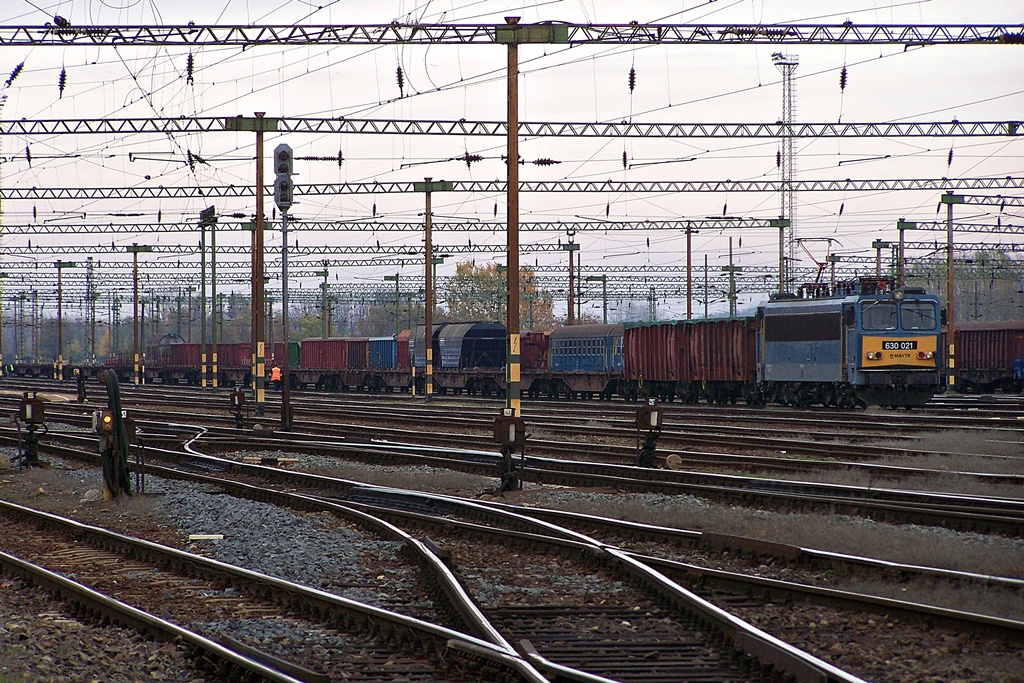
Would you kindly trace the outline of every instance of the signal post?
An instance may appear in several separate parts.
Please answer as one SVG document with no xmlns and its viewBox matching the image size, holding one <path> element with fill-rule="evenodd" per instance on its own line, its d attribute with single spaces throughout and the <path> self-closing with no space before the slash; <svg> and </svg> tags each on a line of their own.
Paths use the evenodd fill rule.
<svg viewBox="0 0 1024 683">
<path fill-rule="evenodd" d="M 294 173 L 294 157 L 292 148 L 286 144 L 280 144 L 275 148 L 274 155 L 275 176 L 274 193 L 274 201 L 281 212 L 282 230 L 282 313 L 284 358 L 282 372 L 281 427 L 282 431 L 292 431 L 292 416 L 290 402 L 290 366 L 288 304 L 288 210 L 293 204 L 292 182 L 291 177 Z"/>
<path fill-rule="evenodd" d="M 252 357 L 255 397 L 255 415 L 259 417 L 264 416 L 265 390 L 265 378 L 264 374 L 265 358 L 263 334 L 264 324 L 264 237 L 263 232 L 265 228 L 264 196 L 263 144 L 265 132 L 276 132 L 278 128 L 278 119 L 264 117 L 266 112 L 256 112 L 254 117 L 225 118 L 225 130 L 234 131 L 252 131 L 256 133 L 256 217 L 255 228 L 252 240 L 252 323 L 251 327 Z M 288 179 L 286 191 L 290 201 L 293 187 Z M 277 182 L 275 182 L 275 196 L 277 193 Z M 288 173 L 289 177 L 291 169 L 289 164 Z"/>
</svg>

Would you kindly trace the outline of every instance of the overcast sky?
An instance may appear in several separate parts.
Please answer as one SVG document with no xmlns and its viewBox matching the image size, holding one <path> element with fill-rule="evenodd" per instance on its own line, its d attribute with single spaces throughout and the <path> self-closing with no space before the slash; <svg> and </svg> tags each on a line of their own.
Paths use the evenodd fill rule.
<svg viewBox="0 0 1024 683">
<path fill-rule="evenodd" d="M 195 47 L 191 83 L 186 77 L 188 47 L 0 47 L 0 78 L 24 61 L 25 68 L 8 88 L 0 119 L 253 115 L 358 118 L 504 120 L 506 48 L 479 44 L 462 46 Z M 491 24 L 517 14 L 523 21 L 686 23 L 1024 24 L 1024 4 L 1018 0 L 832 1 L 719 0 L 714 2 L 551 1 L 528 3 L 471 0 L 439 2 L 352 1 L 116 0 L 59 2 L 6 0 L 0 10 L 3 25 L 41 25 L 59 14 L 76 26 L 123 24 L 376 24 L 398 22 Z M 585 46 L 522 46 L 521 121 L 774 122 L 782 116 L 781 76 L 770 58 L 779 46 Z M 1024 46 L 789 46 L 783 51 L 798 56 L 795 117 L 798 122 L 999 121 L 1024 120 Z M 1 183 L 6 187 L 181 186 L 253 183 L 252 134 L 2 137 Z M 523 139 L 523 159 L 554 158 L 558 165 L 521 167 L 521 180 L 776 180 L 777 139 Z M 267 152 L 285 141 L 301 156 L 344 154 L 345 163 L 297 162 L 298 182 L 504 179 L 504 138 L 413 136 L 267 135 Z M 798 139 L 797 179 L 1021 176 L 1023 142 L 1018 138 Z M 866 256 L 872 239 L 895 239 L 897 219 L 936 220 L 937 192 L 803 193 L 797 196 L 797 235 L 832 240 L 832 253 Z M 780 199 L 772 193 L 673 195 L 523 194 L 520 220 L 699 218 L 705 216 L 777 217 Z M 193 220 L 206 200 L 94 201 L 7 201 L 3 207 L 3 224 L 50 221 L 56 223 L 84 213 L 89 224 L 120 220 Z M 577 234 L 584 264 L 682 264 L 686 245 L 680 233 L 603 231 Z M 414 220 L 422 210 L 422 195 L 304 196 L 293 212 L 299 219 L 366 219 L 376 212 L 388 220 Z M 735 258 L 740 265 L 777 264 L 777 233 L 768 231 L 703 231 L 694 238 L 695 262 L 724 265 L 730 233 L 736 240 Z M 439 219 L 492 221 L 505 219 L 503 195 L 435 195 L 434 210 Z M 421 244 L 416 233 L 306 233 L 297 235 L 301 244 Z M 32 237 L 33 244 L 196 243 L 196 234 Z M 504 243 L 503 232 L 439 233 L 437 244 Z M 394 267 L 332 270 L 332 281 L 377 282 Z M 254 201 L 217 199 L 219 213 L 254 213 Z M 526 254 L 522 263 L 562 264 L 565 255 Z M 522 243 L 558 242 L 557 233 L 523 233 Z M 189 150 L 210 162 L 191 171 L 183 159 Z M 807 243 L 812 257 L 824 261 L 825 241 Z M 992 220 L 981 211 L 963 208 L 963 220 Z M 468 153 L 485 157 L 471 166 L 450 159 Z M 242 235 L 224 234 L 219 244 L 243 244 Z M 6 236 L 5 244 L 27 244 L 27 236 Z M 117 219 L 108 213 L 141 212 L 143 217 Z M 631 67 L 636 73 L 635 91 L 627 86 Z M 451 260 L 439 269 L 442 276 L 455 270 Z M 840 71 L 846 66 L 847 87 L 840 90 Z M 67 73 L 63 94 L 58 86 L 62 69 Z"/>
</svg>

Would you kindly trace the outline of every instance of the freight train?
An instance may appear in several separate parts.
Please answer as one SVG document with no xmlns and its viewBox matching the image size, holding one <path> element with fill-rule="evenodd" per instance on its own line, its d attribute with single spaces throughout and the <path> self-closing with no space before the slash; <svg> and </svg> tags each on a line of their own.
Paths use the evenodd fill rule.
<svg viewBox="0 0 1024 683">
<path fill-rule="evenodd" d="M 566 326 L 549 331 L 528 331 L 521 338 L 521 392 L 526 398 L 656 398 L 666 401 L 763 404 L 774 403 L 803 407 L 817 404 L 840 407 L 921 405 L 943 387 L 940 301 L 918 288 L 895 289 L 884 279 L 863 278 L 828 291 L 805 289 L 796 294 L 774 295 L 750 316 L 641 323 Z M 421 326 L 392 337 L 307 339 L 288 347 L 291 386 L 336 391 L 425 391 L 426 330 Z M 501 395 L 505 394 L 506 332 L 503 324 L 464 322 L 435 324 L 432 330 L 434 391 L 440 394 Z M 171 335 L 147 343 L 145 369 L 147 381 L 199 383 L 199 346 Z M 251 382 L 251 355 L 248 343 L 219 345 L 218 377 L 220 385 Z M 132 369 L 122 356 L 107 360 L 128 382 Z M 285 348 L 276 343 L 266 366 L 283 365 Z"/>
<path fill-rule="evenodd" d="M 997 390 L 1006 393 L 1021 393 L 1024 389 L 1024 321 L 972 322 L 958 322 L 954 325 L 956 389 L 969 393 L 990 393 Z M 947 335 L 943 332 L 943 349 L 947 348 Z"/>
</svg>

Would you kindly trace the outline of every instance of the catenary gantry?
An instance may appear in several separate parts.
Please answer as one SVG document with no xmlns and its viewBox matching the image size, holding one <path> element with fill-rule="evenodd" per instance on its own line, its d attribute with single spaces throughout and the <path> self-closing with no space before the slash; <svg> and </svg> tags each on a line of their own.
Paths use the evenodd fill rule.
<svg viewBox="0 0 1024 683">
<path fill-rule="evenodd" d="M 37 200 L 151 199 L 182 198 L 204 199 L 228 197 L 254 197 L 257 189 L 249 185 L 182 186 L 158 187 L 101 187 L 83 188 L 53 187 L 49 188 L 29 187 L 0 188 L 0 200 Z M 760 192 L 779 193 L 783 181 L 759 180 L 738 181 L 726 180 L 678 181 L 618 181 L 614 180 L 580 181 L 561 180 L 557 181 L 520 181 L 520 192 L 605 193 Z M 799 180 L 792 183 L 795 190 L 802 192 L 845 192 L 923 190 L 939 191 L 1024 188 L 1024 177 L 1005 176 L 968 178 Z M 296 196 L 315 196 L 402 193 L 415 193 L 415 181 L 402 182 L 355 182 L 296 184 L 293 191 Z M 503 194 L 507 189 L 506 181 L 451 181 L 451 192 Z M 271 195 L 272 187 L 266 186 L 263 193 Z"/>
<path fill-rule="evenodd" d="M 142 25 L 61 27 L 55 26 L 0 26 L 0 45 L 66 46 L 125 45 L 214 45 L 218 46 L 384 44 L 503 44 L 516 41 L 570 44 L 889 44 L 912 45 L 963 44 L 1019 44 L 1024 42 L 1024 26 L 1011 24 L 890 25 L 857 24 L 849 21 L 839 24 L 577 24 L 554 22 L 521 25 L 513 29 L 507 25 L 485 24 L 425 24 L 327 25 L 302 24 L 294 25 Z M 533 40 L 524 41 L 519 37 L 528 32 L 534 36 Z"/>
<path fill-rule="evenodd" d="M 947 122 L 753 123 L 581 122 L 519 122 L 518 130 L 521 137 L 708 138 L 778 138 L 782 136 L 820 138 L 877 137 L 942 137 L 1011 136 L 1024 135 L 1024 124 L 1020 121 L 954 121 Z M 229 131 L 226 117 L 180 117 L 176 118 L 32 119 L 0 121 L 0 135 L 17 135 L 30 136 L 77 134 L 185 134 Z M 507 136 L 507 122 L 501 121 L 436 120 L 415 120 L 280 117 L 274 119 L 279 133 L 488 136 Z"/>
</svg>

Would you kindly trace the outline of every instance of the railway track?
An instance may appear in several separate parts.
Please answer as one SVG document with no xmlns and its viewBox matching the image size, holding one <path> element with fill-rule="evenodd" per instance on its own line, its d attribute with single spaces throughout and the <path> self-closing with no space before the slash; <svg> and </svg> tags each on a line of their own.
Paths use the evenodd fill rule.
<svg viewBox="0 0 1024 683">
<path fill-rule="evenodd" d="M 556 618 L 567 626 L 555 644 L 564 648 L 552 647 L 547 622 L 538 612 L 530 624 L 519 621 L 506 632 L 488 638 L 492 650 L 507 642 L 515 642 L 523 662 L 530 662 L 551 676 L 564 680 L 598 681 L 603 673 L 622 671 L 621 667 L 608 668 L 608 660 L 601 660 L 599 653 L 621 662 L 651 648 L 638 641 L 670 636 L 663 659 L 644 667 L 644 657 L 634 661 L 633 671 L 642 671 L 646 681 L 692 680 L 733 682 L 785 680 L 854 682 L 860 680 L 754 629 L 649 572 L 627 558 L 624 562 L 652 586 L 657 585 L 665 596 L 675 596 L 673 609 L 667 609 L 633 591 L 618 588 L 619 598 L 614 605 L 594 605 L 586 611 L 587 620 L 573 624 L 571 606 Z M 320 502 L 292 493 L 258 487 L 210 476 L 160 470 L 160 474 L 214 483 L 233 494 L 272 500 L 291 506 L 341 508 L 336 502 Z M 579 594 L 559 588 L 551 592 L 552 607 L 595 594 L 590 589 Z M 293 608 L 315 597 L 291 585 L 286 589 L 288 597 L 277 598 Z M 638 628 L 643 620 L 649 620 L 650 629 L 622 629 L 622 615 L 631 613 Z M 532 591 L 530 580 L 513 571 L 520 590 Z M 320 615 L 327 607 L 322 596 L 308 609 Z M 233 586 L 236 572 L 217 563 L 219 574 L 227 574 Z M 473 630 L 490 630 L 490 622 L 474 620 Z M 24 510 L 4 507 L 5 514 L 27 515 Z M 175 552 L 165 549 L 155 550 L 147 544 L 147 554 Z M 690 616 L 680 621 L 675 611 L 685 610 Z M 279 594 L 283 590 L 274 579 L 270 588 Z M 123 571 L 139 573 L 140 568 L 129 566 Z M 494 557 L 486 552 L 481 557 L 482 562 Z M 498 584 L 488 580 L 488 588 L 493 591 Z M 113 542 L 104 534 L 103 546 Z M 90 528 L 90 536 L 103 533 Z M 571 651 L 575 658 L 558 654 Z M 588 578 L 589 589 L 597 579 Z M 474 603 L 482 602 L 478 591 Z M 510 646 L 503 647 L 511 657 Z M 265 594 L 266 588 L 255 590 Z"/>
<path fill-rule="evenodd" d="M 690 405 L 674 403 L 661 404 L 667 415 L 678 416 L 675 424 L 741 426 L 745 423 L 764 429 L 806 432 L 828 438 L 837 435 L 855 435 L 862 438 L 865 434 L 888 435 L 946 429 L 1006 429 L 1019 432 L 1024 429 L 1020 416 L 1024 411 L 1024 398 L 1000 396 L 939 395 L 924 407 L 909 411 L 841 411 L 819 408 L 795 409 L 775 406 L 761 407 Z M 318 390 L 293 390 L 292 399 L 297 410 L 330 411 L 366 406 L 368 399 L 397 413 L 430 415 L 430 405 L 404 394 L 368 394 L 357 392 L 326 393 Z M 631 420 L 637 404 L 624 402 L 524 400 L 525 410 L 531 419 L 538 418 L 557 426 L 559 421 L 584 420 L 599 416 Z M 122 394 L 135 400 L 184 401 L 184 406 L 211 399 L 228 404 L 228 389 L 205 389 L 173 385 L 122 385 Z M 432 404 L 458 408 L 482 420 L 493 419 L 503 405 L 502 400 L 462 396 L 434 396 Z M 74 385 L 69 382 L 7 378 L 2 386 L 13 391 L 59 391 L 74 396 Z M 268 392 L 266 407 L 274 418 L 279 410 L 279 395 Z M 100 398 L 106 394 L 101 384 L 89 386 L 89 394 Z M 854 418 L 837 420 L 837 416 L 850 416 Z"/>
<path fill-rule="evenodd" d="M 645 491 L 696 495 L 748 505 L 764 505 L 779 509 L 821 509 L 891 521 L 926 524 L 1018 535 L 1024 526 L 1024 500 L 859 486 L 831 484 L 684 470 L 650 469 L 577 460 L 543 458 L 531 455 L 522 461 L 521 475 L 526 481 L 571 486 L 608 486 L 622 490 Z M 463 437 L 434 433 L 421 435 L 405 430 L 334 425 L 314 422 L 314 430 L 333 432 L 332 436 L 305 437 L 290 433 L 288 440 L 253 437 L 234 429 L 210 428 L 202 436 L 211 449 L 219 446 L 212 439 L 219 438 L 228 449 L 238 440 L 253 449 L 266 448 L 299 451 L 305 450 L 374 462 L 413 462 L 483 474 L 497 474 L 498 455 L 471 447 L 484 445 L 469 439 L 468 448 L 454 449 L 452 443 L 464 443 Z M 403 445 L 409 441 L 427 443 L 420 446 Z M 65 434 L 61 438 L 73 440 L 80 437 Z M 147 414 L 137 410 L 137 418 Z"/>
<path fill-rule="evenodd" d="M 1024 593 L 1024 580 L 1012 579 L 876 561 L 866 558 L 799 548 L 781 544 L 646 525 L 555 510 L 517 508 L 496 503 L 476 503 L 472 509 L 486 508 L 498 515 L 505 513 L 523 515 L 537 521 L 592 534 L 598 532 L 624 548 L 636 547 L 636 553 L 653 557 L 647 542 L 658 542 L 664 547 L 687 545 L 738 551 L 771 558 L 775 562 L 791 561 L 801 564 L 823 565 L 849 573 L 854 568 L 887 574 L 912 575 L 959 583 L 976 583 L 987 588 Z M 151 462 L 165 460 L 186 478 L 197 472 L 204 476 L 218 476 L 219 485 L 225 486 L 226 479 L 257 485 L 272 481 L 289 489 L 320 497 L 326 493 L 347 501 L 360 501 L 366 491 L 376 491 L 374 487 L 342 479 L 282 469 L 271 464 L 257 464 L 215 457 L 158 450 L 152 452 Z M 377 491 L 372 496 L 384 500 L 410 501 L 409 506 L 440 509 L 448 506 L 449 502 L 430 498 L 427 494 L 409 493 L 388 494 Z M 93 456 L 71 449 L 58 450 L 65 457 L 78 457 L 88 462 L 95 460 Z M 695 564 L 673 568 L 680 571 L 701 571 Z M 245 493 L 244 486 L 237 491 Z M 420 498 L 429 499 L 426 504 Z"/>
<path fill-rule="evenodd" d="M 530 641 L 517 647 L 527 654 L 537 651 L 534 661 L 595 671 L 619 680 L 630 680 L 646 663 L 659 668 L 643 680 L 688 680 L 689 675 L 699 679 L 700 666 L 717 659 L 704 650 L 682 657 L 669 656 L 657 645 L 665 637 L 675 644 L 687 638 L 659 606 L 667 599 L 669 605 L 684 598 L 673 592 L 656 605 L 646 605 L 631 596 L 624 601 L 606 600 L 600 607 L 573 602 L 562 594 L 553 594 L 544 577 L 550 580 L 553 566 L 558 576 L 586 576 L 594 567 L 620 563 L 618 571 L 631 581 L 647 582 L 657 573 L 676 577 L 699 597 L 728 610 L 764 611 L 763 599 L 775 604 L 783 601 L 810 602 L 997 633 L 1020 639 L 1024 623 L 872 598 L 789 582 L 708 569 L 662 558 L 644 556 L 584 536 L 541 519 L 547 512 L 455 500 L 443 497 L 387 491 L 340 481 L 336 489 L 345 490 L 344 504 L 391 520 L 404 528 L 426 528 L 442 547 L 446 564 L 468 585 L 483 612 L 510 642 Z M 216 476 L 200 475 L 237 494 L 280 497 L 288 494 L 260 490 L 247 482 L 261 471 L 276 479 L 273 468 L 234 468 Z M 745 657 L 727 658 L 729 674 L 751 674 Z M 593 582 L 579 593 L 621 596 L 621 587 L 595 592 Z M 236 482 L 222 478 L 234 469 L 246 470 L 249 473 Z M 574 522 L 594 526 L 594 520 L 579 517 Z M 582 630 L 588 636 L 581 642 L 572 638 Z M 179 471 L 172 476 L 187 478 L 199 476 Z M 710 680 L 749 680 L 748 678 L 713 677 Z M 647 529 L 647 534 L 661 535 L 664 531 Z M 623 533 L 627 525 L 619 523 L 616 533 Z M 964 581 L 981 579 L 962 575 L 957 578 Z"/>
<path fill-rule="evenodd" d="M 690 423 L 669 426 L 661 440 L 661 453 L 673 453 L 687 468 L 756 473 L 777 472 L 856 472 L 866 479 L 897 479 L 948 476 L 949 470 L 867 463 L 863 461 L 904 456 L 915 448 L 915 442 L 900 436 L 897 446 L 864 443 L 863 436 L 851 436 L 847 430 L 824 433 L 791 425 L 789 433 L 772 433 L 773 420 L 767 426 L 705 425 Z M 440 446 L 458 440 L 463 446 L 488 450 L 495 448 L 488 434 L 492 424 L 488 417 L 462 418 L 445 415 L 444 426 L 461 428 L 458 436 L 437 431 L 437 408 L 402 406 L 386 410 L 348 405 L 323 405 L 317 401 L 311 406 L 299 403 L 297 423 L 304 430 L 352 437 L 400 440 Z M 586 422 L 563 423 L 544 417 L 530 422 L 530 429 L 538 436 L 529 443 L 530 453 L 566 459 L 587 459 L 624 464 L 636 461 L 635 429 L 627 419 L 608 419 L 591 414 Z M 956 476 L 988 484 L 1024 484 L 1024 475 L 1010 472 L 957 472 Z M 183 402 L 180 420 L 235 424 L 215 402 L 211 408 L 221 416 L 195 412 L 195 402 Z M 1003 427 L 1007 446 L 1022 439 L 1020 423 L 1015 422 L 1012 429 Z M 382 419 L 387 422 L 402 421 L 410 426 L 400 429 L 380 425 Z M 993 470 L 1008 459 L 992 455 Z M 884 423 L 886 430 L 896 430 L 899 425 Z M 695 450 L 702 445 L 715 448 L 711 451 Z M 309 419 L 306 415 L 335 420 Z M 138 415 L 157 415 L 143 410 Z M 577 440 L 585 433 L 587 442 Z M 260 422 L 272 426 L 272 419 Z"/>
<path fill-rule="evenodd" d="M 73 576 L 101 592 L 178 621 L 212 633 L 230 649 L 246 651 L 256 661 L 271 662 L 272 675 L 267 680 L 307 681 L 352 680 L 408 680 L 407 676 L 426 681 L 462 680 L 468 672 L 476 671 L 471 680 L 522 680 L 540 683 L 546 679 L 510 649 L 466 633 L 404 616 L 275 577 L 263 575 L 188 552 L 9 503 L 0 503 L 0 512 L 6 524 L 2 546 L 49 568 Z M 269 633 L 291 632 L 304 635 L 295 639 L 276 638 L 281 644 L 276 654 L 258 651 L 253 645 L 237 644 L 222 634 L 244 623 L 249 631 L 261 631 L 253 622 L 269 621 Z M 41 581 L 22 564 L 5 561 L 4 566 L 19 567 L 22 574 Z"/>
<path fill-rule="evenodd" d="M 196 672 L 225 678 L 246 676 L 279 683 L 293 683 L 310 682 L 316 679 L 314 672 L 302 672 L 282 661 L 276 661 L 269 656 L 241 651 L 245 648 L 216 642 L 188 629 L 176 625 L 151 613 L 138 609 L 37 564 L 0 550 L 0 572 L 9 577 L 17 577 L 57 595 L 73 605 L 72 618 L 62 618 L 64 627 L 82 628 L 81 615 L 88 621 L 103 620 L 127 625 L 138 631 L 162 640 L 176 640 L 183 651 L 181 659 L 183 671 L 186 663 L 198 665 Z M 34 597 L 23 590 L 22 599 L 27 603 Z M 17 525 L 10 525 L 11 533 L 18 533 Z M 84 552 L 76 549 L 77 557 L 84 557 Z M 296 678 L 285 671 L 297 674 L 302 678 Z"/>
</svg>

